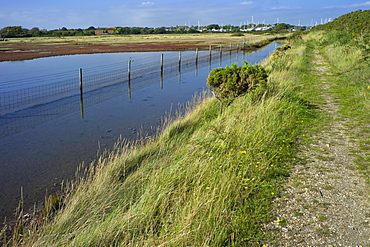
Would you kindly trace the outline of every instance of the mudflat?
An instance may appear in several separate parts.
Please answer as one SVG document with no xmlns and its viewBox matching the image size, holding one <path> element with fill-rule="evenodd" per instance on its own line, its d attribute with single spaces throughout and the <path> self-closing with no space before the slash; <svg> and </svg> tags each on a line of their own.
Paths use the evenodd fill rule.
<svg viewBox="0 0 370 247">
<path fill-rule="evenodd" d="M 234 36 L 229 33 L 208 33 L 206 34 L 175 34 L 153 35 L 121 35 L 99 36 L 67 37 L 46 37 L 24 38 L 18 38 L 8 39 L 4 41 L 0 41 L 0 61 L 7 61 L 26 60 L 44 57 L 79 54 L 105 53 L 128 52 L 167 51 L 188 50 L 199 48 L 201 50 L 207 49 L 211 46 L 215 49 L 220 46 L 240 45 L 244 43 L 255 42 L 259 40 L 266 39 L 267 36 L 246 34 L 241 36 Z"/>
</svg>

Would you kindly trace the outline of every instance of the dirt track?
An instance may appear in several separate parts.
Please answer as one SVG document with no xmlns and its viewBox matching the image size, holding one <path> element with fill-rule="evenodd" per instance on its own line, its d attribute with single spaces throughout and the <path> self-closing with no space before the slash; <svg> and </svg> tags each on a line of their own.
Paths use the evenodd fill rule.
<svg viewBox="0 0 370 247">
<path fill-rule="evenodd" d="M 136 44 L 114 45 L 107 45 L 85 44 L 79 45 L 68 43 L 29 43 L 27 44 L 18 43 L 14 44 L 2 44 L 0 50 L 0 62 L 5 61 L 11 61 L 35 59 L 35 58 L 55 56 L 66 55 L 81 54 L 104 53 L 129 52 L 163 51 L 185 50 L 198 48 L 201 49 L 208 49 L 210 46 L 202 45 L 191 45 L 169 44 Z"/>
</svg>

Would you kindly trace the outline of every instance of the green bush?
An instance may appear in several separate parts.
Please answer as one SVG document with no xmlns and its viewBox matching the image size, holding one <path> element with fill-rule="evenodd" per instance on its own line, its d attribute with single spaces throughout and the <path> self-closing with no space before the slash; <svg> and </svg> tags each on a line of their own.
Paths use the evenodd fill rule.
<svg viewBox="0 0 370 247">
<path fill-rule="evenodd" d="M 222 102 L 231 103 L 233 99 L 248 92 L 253 89 L 257 87 L 258 85 L 266 83 L 268 75 L 264 67 L 259 65 L 253 65 L 250 63 L 243 62 L 243 66 L 239 66 L 235 63 L 231 66 L 227 66 L 224 68 L 217 68 L 211 71 L 207 79 L 207 86 L 210 87 L 214 94 L 217 99 Z"/>
</svg>

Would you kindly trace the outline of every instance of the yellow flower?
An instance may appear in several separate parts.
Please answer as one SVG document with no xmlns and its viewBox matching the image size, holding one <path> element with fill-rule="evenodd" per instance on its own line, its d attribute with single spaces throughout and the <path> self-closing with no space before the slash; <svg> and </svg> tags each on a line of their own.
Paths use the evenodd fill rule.
<svg viewBox="0 0 370 247">
<path fill-rule="evenodd" d="M 211 187 L 206 187 L 207 190 L 211 189 L 209 188 Z"/>
<path fill-rule="evenodd" d="M 366 88 L 370 90 L 370 85 Z"/>
<path fill-rule="evenodd" d="M 243 150 L 244 151 L 240 151 L 240 154 L 247 154 L 247 151 Z"/>
</svg>

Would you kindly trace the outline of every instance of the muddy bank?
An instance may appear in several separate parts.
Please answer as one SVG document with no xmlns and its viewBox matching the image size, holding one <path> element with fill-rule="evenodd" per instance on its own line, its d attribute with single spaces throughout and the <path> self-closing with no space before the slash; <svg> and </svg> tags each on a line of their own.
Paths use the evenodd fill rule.
<svg viewBox="0 0 370 247">
<path fill-rule="evenodd" d="M 32 44 L 28 43 L 26 44 L 0 44 L 0 62 L 5 61 L 9 61 L 26 60 L 38 58 L 65 55 L 83 54 L 104 53 L 131 52 L 163 51 L 168 51 L 187 50 L 199 48 L 200 49 L 208 49 L 210 46 L 200 45 L 192 45 L 170 44 L 138 44 L 116 45 L 107 45 L 85 44 L 80 45 L 68 43 L 36 43 Z"/>
</svg>

